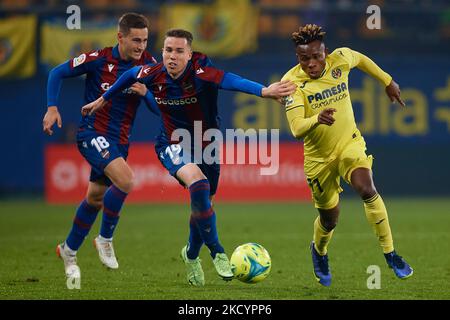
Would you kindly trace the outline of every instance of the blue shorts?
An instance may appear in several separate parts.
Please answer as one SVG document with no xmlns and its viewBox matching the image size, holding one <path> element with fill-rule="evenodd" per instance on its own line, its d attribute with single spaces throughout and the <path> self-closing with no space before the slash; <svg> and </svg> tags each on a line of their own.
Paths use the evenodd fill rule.
<svg viewBox="0 0 450 320">
<path fill-rule="evenodd" d="M 82 131 L 79 131 L 77 135 L 77 144 L 79 151 L 91 166 L 90 182 L 100 181 L 108 186 L 112 184 L 111 180 L 104 174 L 104 170 L 108 164 L 117 158 L 121 157 L 127 160 L 129 144 L 117 144 L 110 139 L 92 130 L 86 130 Z"/>
<path fill-rule="evenodd" d="M 170 145 L 157 143 L 155 146 L 155 150 L 157 154 L 158 158 L 162 164 L 169 172 L 173 177 L 177 179 L 180 184 L 184 187 L 186 187 L 184 183 L 178 179 L 176 175 L 177 171 L 187 164 L 189 163 L 193 163 L 195 162 L 183 160 L 183 150 L 179 144 L 174 144 Z M 217 191 L 220 173 L 220 164 L 208 164 L 203 163 L 199 164 L 196 164 L 207 178 L 210 184 L 210 195 L 213 196 Z M 192 155 L 190 159 L 193 159 Z"/>
</svg>

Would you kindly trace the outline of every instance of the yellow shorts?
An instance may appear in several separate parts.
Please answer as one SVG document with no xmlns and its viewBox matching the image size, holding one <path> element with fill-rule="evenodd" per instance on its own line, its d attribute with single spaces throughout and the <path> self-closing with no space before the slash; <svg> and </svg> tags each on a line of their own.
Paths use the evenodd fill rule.
<svg viewBox="0 0 450 320">
<path fill-rule="evenodd" d="M 339 193 L 343 191 L 340 185 L 340 180 L 341 176 L 349 185 L 352 172 L 358 168 L 365 168 L 372 169 L 373 155 L 366 156 L 366 145 L 364 140 L 361 136 L 357 139 L 351 141 L 336 158 L 328 162 L 322 162 L 307 160 L 305 158 L 304 168 L 308 183 L 311 189 L 316 209 L 331 209 L 338 205 L 339 199 Z"/>
</svg>

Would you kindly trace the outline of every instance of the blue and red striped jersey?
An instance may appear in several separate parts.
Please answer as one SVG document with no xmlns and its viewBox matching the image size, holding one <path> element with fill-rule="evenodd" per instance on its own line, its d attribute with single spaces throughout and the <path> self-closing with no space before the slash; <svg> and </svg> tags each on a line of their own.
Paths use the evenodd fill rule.
<svg viewBox="0 0 450 320">
<path fill-rule="evenodd" d="M 223 79 L 225 72 L 214 67 L 210 59 L 205 55 L 198 52 L 194 52 L 191 59 L 182 75 L 176 79 L 171 78 L 162 62 L 152 65 L 146 65 L 141 68 L 137 77 L 141 82 L 145 83 L 147 87 L 152 93 L 160 111 L 162 120 L 161 133 L 158 138 L 159 142 L 173 143 L 177 142 L 170 139 L 173 131 L 180 128 L 188 130 L 193 136 L 194 132 L 194 121 L 202 121 L 202 133 L 208 129 L 213 128 L 218 128 L 218 108 L 217 103 L 219 87 Z"/>
<path fill-rule="evenodd" d="M 86 74 L 84 103 L 86 104 L 95 100 L 108 90 L 111 85 L 126 71 L 135 66 L 147 64 L 151 65 L 156 63 L 155 58 L 145 50 L 140 59 L 128 61 L 121 59 L 119 54 L 118 45 L 114 47 L 107 47 L 100 50 L 84 53 L 70 61 L 70 67 L 73 75 L 77 75 Z M 127 88 L 110 100 L 106 106 L 93 115 L 82 117 L 79 128 L 79 130 L 93 129 L 98 133 L 107 137 L 112 141 L 122 144 L 128 144 L 132 127 L 140 101 L 141 97 Z"/>
</svg>

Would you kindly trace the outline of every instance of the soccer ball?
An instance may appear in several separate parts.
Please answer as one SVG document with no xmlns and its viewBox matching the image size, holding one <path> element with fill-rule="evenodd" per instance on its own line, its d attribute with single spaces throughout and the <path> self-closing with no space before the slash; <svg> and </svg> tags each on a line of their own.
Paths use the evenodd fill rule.
<svg viewBox="0 0 450 320">
<path fill-rule="evenodd" d="M 246 283 L 256 283 L 262 281 L 269 275 L 271 268 L 271 259 L 267 250 L 262 246 L 256 243 L 247 243 L 237 247 L 234 251 L 230 259 L 231 267 L 235 278 Z"/>
</svg>

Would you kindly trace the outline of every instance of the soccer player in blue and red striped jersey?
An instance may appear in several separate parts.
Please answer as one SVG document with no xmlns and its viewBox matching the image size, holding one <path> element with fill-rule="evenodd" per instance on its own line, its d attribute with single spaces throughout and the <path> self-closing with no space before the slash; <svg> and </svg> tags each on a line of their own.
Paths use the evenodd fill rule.
<svg viewBox="0 0 450 320">
<path fill-rule="evenodd" d="M 204 162 L 192 161 L 193 157 L 182 153 L 192 153 L 192 149 L 187 151 L 171 135 L 178 129 L 185 129 L 194 138 L 195 121 L 201 121 L 201 137 L 206 130 L 218 127 L 217 97 L 219 89 L 233 90 L 275 99 L 292 94 L 295 90 L 295 85 L 288 81 L 275 83 L 267 87 L 234 74 L 215 68 L 207 56 L 198 52 L 192 52 L 191 46 L 193 38 L 190 32 L 178 29 L 167 31 L 163 49 L 163 63 L 134 68 L 125 73 L 103 96 L 82 108 L 82 114 L 92 114 L 106 106 L 110 98 L 132 83 L 142 81 L 152 93 L 161 113 L 161 132 L 157 139 L 155 148 L 160 161 L 169 173 L 189 189 L 191 202 L 190 234 L 187 246 L 183 247 L 181 254 L 187 270 L 187 279 L 190 284 L 196 286 L 204 285 L 204 275 L 198 254 L 203 244 L 208 247 L 217 272 L 225 280 L 231 280 L 233 276 L 229 261 L 219 240 L 216 224 L 216 216 L 212 206 L 212 201 L 217 189 L 220 170 L 219 163 L 208 164 Z"/>
<path fill-rule="evenodd" d="M 134 83 L 111 100 L 101 111 L 91 116 L 83 116 L 79 124 L 77 135 L 78 150 L 91 166 L 91 174 L 86 197 L 77 209 L 71 230 L 65 242 L 57 246 L 57 253 L 64 261 L 66 276 L 70 278 L 80 278 L 80 270 L 76 261 L 76 253 L 89 231 L 102 207 L 103 215 L 100 233 L 94 240 L 101 262 L 110 269 L 117 269 L 118 265 L 112 244 L 113 234 L 116 228 L 123 203 L 133 187 L 133 173 L 126 161 L 128 153 L 129 139 L 137 110 L 143 97 L 150 109 L 154 101 L 143 84 Z M 56 67 L 49 74 L 47 91 L 48 101 L 48 108 L 43 120 L 43 131 L 49 135 L 53 134 L 52 127 L 56 122 L 61 129 L 62 123 L 58 110 L 58 100 L 62 79 L 86 74 L 84 101 L 87 103 L 95 100 L 100 96 L 126 71 L 138 65 L 156 63 L 155 59 L 146 51 L 148 35 L 148 21 L 142 14 L 128 13 L 119 18 L 118 35 L 118 45 L 83 54 Z"/>
</svg>

